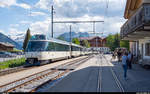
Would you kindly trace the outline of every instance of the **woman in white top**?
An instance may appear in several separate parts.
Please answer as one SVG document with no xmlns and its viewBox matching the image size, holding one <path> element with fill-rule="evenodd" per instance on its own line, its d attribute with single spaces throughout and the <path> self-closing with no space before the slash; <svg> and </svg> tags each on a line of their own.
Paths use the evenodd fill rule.
<svg viewBox="0 0 150 94">
<path fill-rule="evenodd" d="M 124 77 L 126 80 L 127 76 L 127 54 L 128 53 L 124 52 L 122 58 L 122 66 L 124 70 Z"/>
</svg>

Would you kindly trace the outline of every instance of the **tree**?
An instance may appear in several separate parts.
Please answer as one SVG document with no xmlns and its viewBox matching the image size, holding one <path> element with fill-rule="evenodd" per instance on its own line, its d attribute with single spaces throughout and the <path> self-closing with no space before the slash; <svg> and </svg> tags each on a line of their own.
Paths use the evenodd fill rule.
<svg viewBox="0 0 150 94">
<path fill-rule="evenodd" d="M 106 46 L 108 46 L 112 51 L 116 50 L 114 49 L 120 47 L 124 47 L 128 49 L 129 49 L 129 41 L 122 41 L 120 38 L 120 34 L 116 33 L 118 34 L 111 35 L 111 33 L 106 39 Z"/>
<path fill-rule="evenodd" d="M 121 40 L 120 43 L 120 47 L 124 47 L 128 49 L 129 51 L 129 41 L 127 40 Z"/>
<path fill-rule="evenodd" d="M 73 37 L 72 42 L 78 45 L 80 45 L 80 42 L 78 38 L 74 38 Z"/>
<path fill-rule="evenodd" d="M 107 46 L 113 51 L 115 49 L 114 42 L 114 36 L 110 34 L 110 36 L 109 34 L 107 38 L 106 39 L 106 46 Z"/>
<path fill-rule="evenodd" d="M 83 46 L 87 47 L 88 49 L 90 46 L 90 45 L 88 41 L 87 40 L 83 40 Z"/>
<path fill-rule="evenodd" d="M 29 40 L 31 38 L 30 29 L 28 27 L 28 30 L 27 30 L 25 38 L 23 44 L 23 50 L 25 51 L 26 48 Z"/>
</svg>

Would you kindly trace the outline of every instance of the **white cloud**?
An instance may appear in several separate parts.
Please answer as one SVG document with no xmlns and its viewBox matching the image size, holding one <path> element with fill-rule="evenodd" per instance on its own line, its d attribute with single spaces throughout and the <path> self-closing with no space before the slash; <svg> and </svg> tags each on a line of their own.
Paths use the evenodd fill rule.
<svg viewBox="0 0 150 94">
<path fill-rule="evenodd" d="M 53 0 L 39 0 L 39 1 L 35 6 L 38 8 L 46 9 L 50 9 L 51 4 L 52 6 Z"/>
<path fill-rule="evenodd" d="M 6 34 L 5 33 L 3 30 L 0 30 L 0 33 Z"/>
<path fill-rule="evenodd" d="M 10 27 L 19 27 L 19 24 L 10 24 Z"/>
<path fill-rule="evenodd" d="M 3 8 L 12 6 L 16 6 L 21 7 L 25 9 L 27 9 L 31 8 L 31 6 L 27 4 L 23 3 L 17 3 L 16 0 L 0 0 L 0 7 L 4 7 Z"/>
<path fill-rule="evenodd" d="M 38 34 L 36 33 L 40 34 L 39 33 L 47 34 L 48 30 L 49 30 L 49 26 L 50 20 L 48 18 L 44 21 L 38 21 L 33 23 L 32 22 L 30 26 L 31 32 L 31 34 Z"/>
<path fill-rule="evenodd" d="M 22 4 L 17 4 L 15 5 L 21 7 L 25 9 L 30 9 L 31 7 L 31 6 L 27 4 L 21 3 Z"/>
<path fill-rule="evenodd" d="M 19 22 L 22 24 L 31 24 L 31 22 L 29 21 L 23 21 L 25 20 Z"/>
<path fill-rule="evenodd" d="M 45 16 L 46 14 L 42 12 L 31 12 L 30 16 Z"/>
<path fill-rule="evenodd" d="M 10 7 L 8 6 L 16 5 L 16 0 L 0 0 L 0 7 Z"/>
<path fill-rule="evenodd" d="M 26 33 L 22 31 L 21 31 L 16 28 L 9 28 L 8 34 L 10 35 L 14 35 L 22 33 Z"/>
</svg>

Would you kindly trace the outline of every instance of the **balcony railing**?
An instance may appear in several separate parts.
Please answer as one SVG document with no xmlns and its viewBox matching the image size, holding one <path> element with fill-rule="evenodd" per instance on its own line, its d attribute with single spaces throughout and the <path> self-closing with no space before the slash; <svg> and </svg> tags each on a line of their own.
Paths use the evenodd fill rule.
<svg viewBox="0 0 150 94">
<path fill-rule="evenodd" d="M 126 22 L 121 28 L 121 30 L 120 34 L 121 38 L 123 38 L 130 33 L 135 31 L 139 28 L 145 25 L 149 25 L 150 27 L 150 4 L 143 4 L 131 18 L 127 21 Z"/>
</svg>

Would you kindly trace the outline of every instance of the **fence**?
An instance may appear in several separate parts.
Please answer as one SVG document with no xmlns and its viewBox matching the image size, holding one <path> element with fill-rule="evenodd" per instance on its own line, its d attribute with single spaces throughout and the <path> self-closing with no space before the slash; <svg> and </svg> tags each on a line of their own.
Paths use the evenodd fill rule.
<svg viewBox="0 0 150 94">
<path fill-rule="evenodd" d="M 2 62 L 10 60 L 17 59 L 25 57 L 25 55 L 18 55 L 15 57 L 4 58 L 0 58 L 0 62 Z"/>
</svg>

